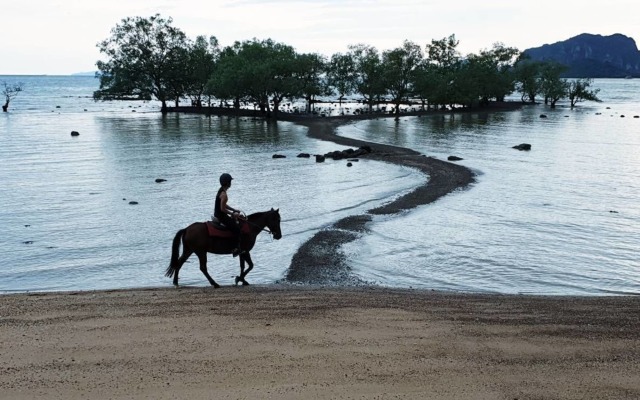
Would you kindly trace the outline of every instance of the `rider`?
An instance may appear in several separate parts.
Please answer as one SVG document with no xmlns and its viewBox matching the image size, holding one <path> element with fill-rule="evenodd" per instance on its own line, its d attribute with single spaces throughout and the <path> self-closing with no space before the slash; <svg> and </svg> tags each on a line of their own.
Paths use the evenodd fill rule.
<svg viewBox="0 0 640 400">
<path fill-rule="evenodd" d="M 217 193 L 215 203 L 214 215 L 218 220 L 232 231 L 237 241 L 237 247 L 233 252 L 234 257 L 240 254 L 241 244 L 241 234 L 240 229 L 236 221 L 241 215 L 241 211 L 228 205 L 228 200 L 227 191 L 231 186 L 232 176 L 227 173 L 223 173 L 219 179 L 221 186 Z"/>
</svg>

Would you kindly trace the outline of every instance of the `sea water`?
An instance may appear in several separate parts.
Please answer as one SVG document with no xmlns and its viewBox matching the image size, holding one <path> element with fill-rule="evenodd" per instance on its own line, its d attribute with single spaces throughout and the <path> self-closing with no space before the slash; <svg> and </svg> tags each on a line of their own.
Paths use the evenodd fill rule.
<svg viewBox="0 0 640 400">
<path fill-rule="evenodd" d="M 23 81 L 25 88 L 0 117 L 0 293 L 169 286 L 172 281 L 163 275 L 169 261 L 171 242 L 177 230 L 210 217 L 220 174 L 227 171 L 234 176 L 229 203 L 248 213 L 280 208 L 284 238 L 276 242 L 263 232 L 251 254 L 256 266 L 247 278 L 251 283 L 268 284 L 282 279 L 297 248 L 314 234 L 346 216 L 362 213 L 408 192 L 429 178 L 412 169 L 363 159 L 349 168 L 342 160 L 316 164 L 313 158 L 297 158 L 298 153 L 320 154 L 345 147 L 306 138 L 306 128 L 292 123 L 183 114 L 161 116 L 157 102 L 94 102 L 91 96 L 98 82 L 92 77 L 2 77 L 0 81 Z M 635 255 L 640 241 L 640 212 L 638 207 L 640 160 L 640 105 L 640 80 L 597 80 L 603 103 L 581 103 L 578 108 L 530 106 L 514 112 L 462 114 L 363 121 L 340 127 L 339 134 L 408 147 L 440 159 L 455 154 L 477 174 L 476 184 L 400 215 L 374 217 L 367 234 L 345 246 L 353 272 L 366 281 L 385 286 L 486 292 L 552 294 L 607 294 L 640 293 L 640 267 Z M 220 284 L 231 284 L 239 269 L 237 258 L 210 255 L 209 271 Z M 208 286 L 195 256 L 181 269 L 181 284 Z M 524 142 L 533 144 L 530 152 L 520 152 L 510 147 Z M 272 159 L 277 152 L 287 158 Z"/>
<path fill-rule="evenodd" d="M 379 119 L 355 123 L 341 128 L 338 133 L 345 136 L 408 147 L 442 160 L 452 155 L 464 158 L 459 163 L 476 172 L 476 183 L 467 189 L 444 197 L 432 204 L 420 207 L 401 216 L 377 217 L 369 227 L 371 232 L 344 248 L 350 254 L 351 266 L 361 278 L 379 285 L 480 292 L 575 295 L 640 294 L 640 126 L 640 80 L 595 80 L 602 103 L 581 103 L 573 109 L 563 104 L 553 110 L 543 104 L 527 107 L 514 112 L 455 114 L 424 118 Z M 532 144 L 531 151 L 519 151 L 511 148 L 522 143 Z"/>
</svg>

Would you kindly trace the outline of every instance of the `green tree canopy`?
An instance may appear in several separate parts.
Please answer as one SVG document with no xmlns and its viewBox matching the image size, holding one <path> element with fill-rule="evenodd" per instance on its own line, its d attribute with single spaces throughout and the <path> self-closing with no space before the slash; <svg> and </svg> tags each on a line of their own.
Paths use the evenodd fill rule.
<svg viewBox="0 0 640 400">
<path fill-rule="evenodd" d="M 587 100 L 592 101 L 600 102 L 601 100 L 597 97 L 597 93 L 601 90 L 599 89 L 592 90 L 588 88 L 592 85 L 592 79 L 577 79 L 568 82 L 568 90 L 567 94 L 569 98 L 570 102 L 570 106 L 573 108 L 579 102 Z"/>
<path fill-rule="evenodd" d="M 545 104 L 549 104 L 553 108 L 555 108 L 557 101 L 567 96 L 569 88 L 569 85 L 566 79 L 561 79 L 560 76 L 569 68 L 554 61 L 548 61 L 541 66 L 540 77 L 540 88 L 545 100 Z"/>
<path fill-rule="evenodd" d="M 198 36 L 188 49 L 187 62 L 184 66 L 183 72 L 187 79 L 185 91 L 187 95 L 191 98 L 192 104 L 201 107 L 202 105 L 202 99 L 206 92 L 207 83 L 214 74 L 216 63 L 220 55 L 218 40 L 213 36 L 207 39 L 205 36 Z"/>
<path fill-rule="evenodd" d="M 314 101 L 317 97 L 331 94 L 326 79 L 327 62 L 326 57 L 318 53 L 306 53 L 296 55 L 296 69 L 294 76 L 299 86 L 299 93 L 306 101 L 306 112 L 310 112 Z"/>
<path fill-rule="evenodd" d="M 100 52 L 106 56 L 107 60 L 97 62 L 100 80 L 100 89 L 93 94 L 95 99 L 114 99 L 132 97 L 143 99 L 153 96 L 162 102 L 162 110 L 166 112 L 166 102 L 170 99 L 180 99 L 186 89 L 183 67 L 187 61 L 189 40 L 181 30 L 172 25 L 172 18 L 166 19 L 157 14 L 149 18 L 137 17 L 124 19 L 111 30 L 111 37 L 98 44 Z"/>
<path fill-rule="evenodd" d="M 334 89 L 338 96 L 339 105 L 342 106 L 342 100 L 347 96 L 352 94 L 356 89 L 356 69 L 355 62 L 351 54 L 336 53 L 332 55 L 327 71 L 327 82 L 329 87 Z"/>
<path fill-rule="evenodd" d="M 391 96 L 391 100 L 394 105 L 394 112 L 397 119 L 400 111 L 399 107 L 401 103 L 409 100 L 409 96 L 413 94 L 413 83 L 415 78 L 415 74 L 421 63 L 423 58 L 423 54 L 419 45 L 409 41 L 405 41 L 401 47 L 391 50 L 383 52 L 382 59 L 382 65 L 384 81 L 387 91 Z"/>
<path fill-rule="evenodd" d="M 382 62 L 378 50 L 374 47 L 363 44 L 358 44 L 349 46 L 349 55 L 353 59 L 355 67 L 355 83 L 356 91 L 363 96 L 368 106 L 370 113 L 376 100 L 381 98 L 386 92 L 383 74 Z"/>
<path fill-rule="evenodd" d="M 432 40 L 430 44 L 426 45 L 426 75 L 432 82 L 428 85 L 430 93 L 423 93 L 422 96 L 426 97 L 431 104 L 438 105 L 443 107 L 448 104 L 453 105 L 460 96 L 456 94 L 461 83 L 458 74 L 462 64 L 461 56 L 457 49 L 459 42 L 453 34 L 448 37 L 438 40 Z"/>
<path fill-rule="evenodd" d="M 317 53 L 298 54 L 292 46 L 269 39 L 264 40 L 254 39 L 236 43 L 221 50 L 215 37 L 198 36 L 193 42 L 168 19 L 157 14 L 148 18 L 137 17 L 125 18 L 111 30 L 111 36 L 97 44 L 105 59 L 97 62 L 100 87 L 94 94 L 95 99 L 149 99 L 154 97 L 162 102 L 163 113 L 167 110 L 167 101 L 174 100 L 177 106 L 182 99 L 189 98 L 192 104 L 201 107 L 205 97 L 211 105 L 212 96 L 221 101 L 232 100 L 235 108 L 240 109 L 242 103 L 251 102 L 265 114 L 277 117 L 281 103 L 286 100 L 305 99 L 308 113 L 318 97 L 336 93 L 341 106 L 345 96 L 356 94 L 361 95 L 370 113 L 374 104 L 392 102 L 397 118 L 402 104 L 419 99 L 424 107 L 483 106 L 494 100 L 501 101 L 516 90 L 520 91 L 523 101 L 535 102 L 536 96 L 543 94 L 546 102 L 553 107 L 560 98 L 568 97 L 573 108 L 578 101 L 589 100 L 598 101 L 597 92 L 588 89 L 590 80 L 570 81 L 559 79 L 564 67 L 547 62 L 533 62 L 516 49 L 497 42 L 491 49 L 462 57 L 457 49 L 459 42 L 453 34 L 438 40 L 433 40 L 422 50 L 418 44 L 405 40 L 401 46 L 380 53 L 375 47 L 364 44 L 350 45 L 346 54 L 336 53 L 327 61 L 326 57 Z"/>
</svg>

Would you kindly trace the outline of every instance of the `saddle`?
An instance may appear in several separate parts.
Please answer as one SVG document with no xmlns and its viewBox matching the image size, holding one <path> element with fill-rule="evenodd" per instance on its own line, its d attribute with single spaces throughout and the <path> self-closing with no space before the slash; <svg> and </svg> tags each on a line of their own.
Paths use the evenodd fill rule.
<svg viewBox="0 0 640 400">
<path fill-rule="evenodd" d="M 234 238 L 233 232 L 230 231 L 228 227 L 221 223 L 216 217 L 212 217 L 212 221 L 206 221 L 205 223 L 209 236 L 225 238 Z M 248 224 L 241 220 L 240 225 L 240 230 L 242 234 L 246 234 L 250 232 L 249 224 Z"/>
</svg>

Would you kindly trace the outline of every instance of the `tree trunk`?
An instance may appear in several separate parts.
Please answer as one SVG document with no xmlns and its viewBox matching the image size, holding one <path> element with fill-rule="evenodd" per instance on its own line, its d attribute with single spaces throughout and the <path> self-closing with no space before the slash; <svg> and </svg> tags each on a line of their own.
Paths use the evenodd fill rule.
<svg viewBox="0 0 640 400">
<path fill-rule="evenodd" d="M 279 106 L 282 100 L 283 99 L 278 98 L 274 98 L 273 113 L 274 119 L 278 120 L 278 116 Z"/>
<path fill-rule="evenodd" d="M 5 104 L 2 107 L 3 112 L 7 112 L 8 110 L 9 103 L 9 99 L 7 99 Z"/>
<path fill-rule="evenodd" d="M 163 114 L 167 114 L 168 112 L 167 107 L 166 100 L 163 99 L 162 101 L 161 112 Z"/>
</svg>

